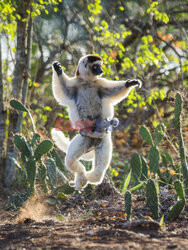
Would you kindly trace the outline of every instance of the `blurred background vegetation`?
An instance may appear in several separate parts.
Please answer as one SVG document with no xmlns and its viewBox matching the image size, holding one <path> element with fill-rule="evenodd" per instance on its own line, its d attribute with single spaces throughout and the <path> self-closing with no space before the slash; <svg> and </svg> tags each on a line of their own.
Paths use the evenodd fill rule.
<svg viewBox="0 0 188 250">
<path fill-rule="evenodd" d="M 118 182 L 118 176 L 125 164 L 125 159 L 129 159 L 132 152 L 139 151 L 144 154 L 147 148 L 143 149 L 144 143 L 138 133 L 140 125 L 145 125 L 150 128 L 151 134 L 161 121 L 167 128 L 168 133 L 160 146 L 165 150 L 171 153 L 177 154 L 176 146 L 177 136 L 172 124 L 174 113 L 174 99 L 177 91 L 181 92 L 183 99 L 183 134 L 186 144 L 188 140 L 188 100 L 187 96 L 188 88 L 188 51 L 187 47 L 188 9 L 188 0 L 161 0 L 157 1 L 143 0 L 27 0 L 2 0 L 0 4 L 0 169 L 2 182 L 7 186 L 11 186 L 17 177 L 15 166 L 10 157 L 17 158 L 17 154 L 13 142 L 13 136 L 17 133 L 22 133 L 28 138 L 32 136 L 32 125 L 29 121 L 28 112 L 18 112 L 10 107 L 10 100 L 16 98 L 29 108 L 34 119 L 39 134 L 44 138 L 50 138 L 50 129 L 56 126 L 56 120 L 60 118 L 68 120 L 66 108 L 58 105 L 52 95 L 51 82 L 51 65 L 54 60 L 60 61 L 65 71 L 69 76 L 73 76 L 80 56 L 90 53 L 100 54 L 104 61 L 104 77 L 111 79 L 118 79 L 138 78 L 142 80 L 143 88 L 132 91 L 128 98 L 115 107 L 115 114 L 124 125 L 124 129 L 113 133 L 114 147 L 113 161 L 110 170 L 113 177 Z M 69 136 L 73 136 L 76 132 L 69 132 Z"/>
</svg>

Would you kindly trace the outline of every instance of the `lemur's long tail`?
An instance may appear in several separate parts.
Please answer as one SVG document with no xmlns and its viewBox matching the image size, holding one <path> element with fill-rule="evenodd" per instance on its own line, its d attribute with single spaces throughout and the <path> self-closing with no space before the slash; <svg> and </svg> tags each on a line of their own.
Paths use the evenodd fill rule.
<svg viewBox="0 0 188 250">
<path fill-rule="evenodd" d="M 53 128 L 51 132 L 52 138 L 55 142 L 55 145 L 64 152 L 67 153 L 68 148 L 70 144 L 70 142 L 69 138 L 65 137 L 64 133 L 62 131 L 58 130 L 55 128 Z"/>
<path fill-rule="evenodd" d="M 58 130 L 55 128 L 53 128 L 51 132 L 52 138 L 54 141 L 56 146 L 61 150 L 66 153 L 67 153 L 68 148 L 71 142 L 69 138 L 65 137 L 64 133 L 62 131 Z M 80 159 L 87 161 L 89 161 L 93 160 L 94 156 L 94 152 L 93 150 L 83 155 L 82 156 Z"/>
</svg>

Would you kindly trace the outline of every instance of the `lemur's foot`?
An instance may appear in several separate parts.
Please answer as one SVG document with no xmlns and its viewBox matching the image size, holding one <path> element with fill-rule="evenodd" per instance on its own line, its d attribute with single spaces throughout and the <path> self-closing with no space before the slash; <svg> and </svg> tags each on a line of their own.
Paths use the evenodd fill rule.
<svg viewBox="0 0 188 250">
<path fill-rule="evenodd" d="M 87 180 L 84 174 L 80 174 L 76 173 L 75 175 L 75 179 L 73 183 L 72 181 L 70 182 L 69 183 L 70 186 L 74 186 L 75 190 L 80 191 L 87 186 Z"/>
<path fill-rule="evenodd" d="M 100 184 L 102 181 L 104 177 L 104 174 L 106 173 L 99 171 L 99 172 L 95 170 L 91 170 L 91 171 L 86 172 L 86 177 L 88 181 L 88 183 L 94 184 L 97 185 L 95 184 Z"/>
<path fill-rule="evenodd" d="M 136 79 L 132 80 L 128 79 L 125 83 L 125 85 L 128 89 L 128 87 L 137 86 L 140 88 L 141 88 L 142 84 L 142 82 L 140 80 Z"/>
<path fill-rule="evenodd" d="M 58 76 L 62 74 L 62 69 L 61 64 L 57 61 L 56 61 L 52 63 L 53 66 L 55 71 L 57 72 Z"/>
</svg>

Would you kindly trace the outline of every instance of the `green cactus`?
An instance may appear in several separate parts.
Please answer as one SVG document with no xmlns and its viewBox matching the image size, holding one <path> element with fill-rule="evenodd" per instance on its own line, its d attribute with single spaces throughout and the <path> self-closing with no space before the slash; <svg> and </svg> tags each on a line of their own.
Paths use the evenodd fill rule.
<svg viewBox="0 0 188 250">
<path fill-rule="evenodd" d="M 178 196 L 183 200 L 185 200 L 185 196 L 182 184 L 182 183 L 178 180 L 174 182 L 174 187 L 176 191 L 177 195 Z"/>
<path fill-rule="evenodd" d="M 142 170 L 142 164 L 140 156 L 139 157 L 138 153 L 133 153 L 131 157 L 130 166 L 131 164 L 132 173 L 134 177 L 137 181 L 139 181 L 141 176 Z"/>
<path fill-rule="evenodd" d="M 140 131 L 139 129 L 139 133 L 142 137 L 144 141 L 145 140 L 149 145 L 154 146 L 154 143 L 150 132 L 146 126 L 141 126 Z"/>
<path fill-rule="evenodd" d="M 68 171 L 63 162 L 60 156 L 59 157 L 59 153 L 54 149 L 53 149 L 49 152 L 51 153 L 51 157 L 55 160 L 57 166 L 61 171 L 67 173 L 65 172 L 69 172 Z"/>
<path fill-rule="evenodd" d="M 132 203 L 132 196 L 130 191 L 126 191 L 125 196 L 125 212 L 127 216 L 127 220 L 130 220 L 131 213 Z"/>
<path fill-rule="evenodd" d="M 158 146 L 162 139 L 163 139 L 164 135 L 164 133 L 165 129 L 164 124 L 158 124 L 158 125 L 155 129 L 155 146 Z"/>
<path fill-rule="evenodd" d="M 32 122 L 33 129 L 36 134 L 36 130 L 34 122 L 30 112 L 22 103 L 17 100 L 14 99 L 10 101 L 10 105 L 15 109 L 19 111 L 26 112 L 29 114 L 31 122 Z"/>
<path fill-rule="evenodd" d="M 185 206 L 185 200 L 181 200 L 177 201 L 175 205 L 171 208 L 167 216 L 167 219 L 170 220 L 175 220 L 180 214 L 183 210 Z"/>
<path fill-rule="evenodd" d="M 38 169 L 38 173 L 39 177 L 41 180 L 41 187 L 43 192 L 46 193 L 48 192 L 48 189 L 46 181 L 47 171 L 45 164 L 43 164 L 43 163 L 39 165 Z"/>
<path fill-rule="evenodd" d="M 182 111 L 182 98 L 180 94 L 178 93 L 176 94 L 175 105 L 175 109 L 174 114 L 175 112 L 174 123 L 176 128 L 178 132 L 179 146 L 179 151 L 181 162 L 183 177 L 184 186 L 186 195 L 188 195 L 188 165 L 186 159 L 185 148 L 182 133 L 181 128 L 181 124 L 180 120 Z"/>
<path fill-rule="evenodd" d="M 19 150 L 24 156 L 29 157 L 32 155 L 32 149 L 26 139 L 26 138 L 18 134 L 17 133 L 14 137 L 14 142 L 16 146 Z"/>
<path fill-rule="evenodd" d="M 159 151 L 157 147 L 151 147 L 150 151 L 149 152 L 149 165 L 150 169 L 153 173 L 157 173 L 157 172 L 159 168 L 160 155 Z"/>
<path fill-rule="evenodd" d="M 180 94 L 178 92 L 176 95 L 175 102 L 174 117 L 174 124 L 176 128 L 176 129 L 180 129 L 180 118 L 182 110 L 182 99 Z"/>
<path fill-rule="evenodd" d="M 37 147 L 34 152 L 34 156 L 38 162 L 39 159 L 40 161 L 41 156 L 49 152 L 53 145 L 52 141 L 48 140 L 45 140 L 41 142 Z"/>
<path fill-rule="evenodd" d="M 147 181 L 146 188 L 146 196 L 147 204 L 149 207 L 155 219 L 158 219 L 159 207 L 158 197 L 156 188 L 155 183 L 152 179 L 150 179 Z"/>
<path fill-rule="evenodd" d="M 40 134 L 36 133 L 34 133 L 32 140 L 31 145 L 34 146 L 38 143 L 40 142 Z"/>
<path fill-rule="evenodd" d="M 30 185 L 30 195 L 34 195 L 35 193 L 35 188 L 36 172 L 36 162 L 33 157 L 30 157 L 27 162 L 26 164 L 26 168 L 28 180 Z"/>
<path fill-rule="evenodd" d="M 15 109 L 19 111 L 26 112 L 28 112 L 28 110 L 22 103 L 17 100 L 14 100 L 14 99 L 10 101 L 10 105 Z"/>
<path fill-rule="evenodd" d="M 142 168 L 141 180 L 144 180 L 148 179 L 148 168 L 146 160 L 143 156 L 141 156 Z"/>
<path fill-rule="evenodd" d="M 47 170 L 47 174 L 49 178 L 49 180 L 52 186 L 52 188 L 56 188 L 57 184 L 57 179 L 56 166 L 55 162 L 52 158 L 48 158 L 46 161 L 46 165 L 45 163 Z"/>
</svg>

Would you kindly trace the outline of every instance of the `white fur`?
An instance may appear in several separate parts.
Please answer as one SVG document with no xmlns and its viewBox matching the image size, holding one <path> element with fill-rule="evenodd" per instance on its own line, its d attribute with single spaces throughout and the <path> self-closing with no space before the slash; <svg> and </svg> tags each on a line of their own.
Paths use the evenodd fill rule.
<svg viewBox="0 0 188 250">
<path fill-rule="evenodd" d="M 64 133 L 61 131 L 55 128 L 54 127 L 51 131 L 52 138 L 55 142 L 55 145 L 61 150 L 65 153 L 67 153 L 67 151 L 71 142 L 69 138 L 65 137 Z M 81 156 L 80 160 L 90 161 L 94 159 L 94 150 L 92 150 L 88 152 Z"/>
<path fill-rule="evenodd" d="M 107 169 L 109 166 L 111 160 L 112 154 L 112 146 L 111 135 L 112 134 L 108 133 L 103 138 L 102 144 L 97 148 L 96 147 L 95 163 L 90 171 L 86 172 L 86 177 L 88 181 L 88 183 L 95 184 L 99 184 L 101 183 L 103 179 Z"/>
<path fill-rule="evenodd" d="M 112 148 L 111 133 L 104 134 L 99 145 L 92 144 L 96 140 L 88 136 L 83 136 L 79 134 L 70 141 L 69 139 L 64 136 L 63 132 L 53 129 L 51 133 L 57 147 L 58 147 L 66 153 L 65 164 L 69 170 L 75 173 L 75 178 L 74 183 L 75 189 L 80 190 L 88 184 L 86 183 L 98 184 L 102 182 L 106 171 L 110 163 L 112 154 Z M 75 122 L 81 120 L 74 100 L 65 95 L 62 86 L 65 82 L 66 88 L 78 88 L 84 84 L 89 84 L 89 87 L 99 89 L 103 92 L 110 92 L 110 95 L 104 95 L 101 101 L 102 103 L 102 119 L 112 119 L 114 115 L 114 106 L 125 98 L 135 86 L 127 88 L 125 88 L 125 81 L 110 81 L 93 75 L 90 69 L 92 63 L 88 64 L 88 55 L 80 59 L 78 66 L 78 76 L 70 79 L 64 72 L 59 77 L 53 68 L 53 77 L 52 86 L 54 97 L 60 105 L 66 105 L 68 108 L 69 117 L 74 127 L 75 127 Z M 80 161 L 81 159 L 88 160 L 93 160 L 92 169 L 87 172 L 84 166 Z M 92 115 L 91 106 L 86 106 L 87 115 Z M 85 103 L 85 96 L 80 99 L 80 103 L 84 101 Z M 102 65 L 102 61 L 98 60 L 96 62 Z M 113 90 L 117 87 L 118 91 Z M 139 86 L 141 87 L 141 83 L 139 82 Z M 99 97 L 95 100 L 99 101 Z"/>
</svg>

